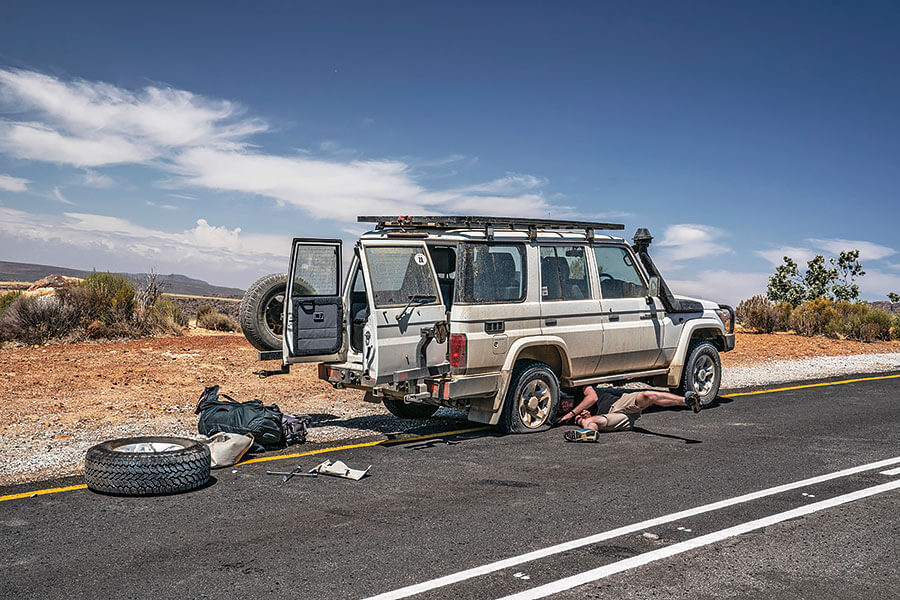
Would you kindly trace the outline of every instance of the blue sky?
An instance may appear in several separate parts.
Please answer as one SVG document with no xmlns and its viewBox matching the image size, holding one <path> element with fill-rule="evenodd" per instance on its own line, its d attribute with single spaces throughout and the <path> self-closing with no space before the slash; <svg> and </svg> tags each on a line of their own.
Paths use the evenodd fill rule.
<svg viewBox="0 0 900 600">
<path fill-rule="evenodd" d="M 891 2 L 671 3 L 391 2 L 31 3 L 0 7 L 0 258 L 82 268 L 185 273 L 218 284 L 245 286 L 261 274 L 284 269 L 291 236 L 356 238 L 358 214 L 469 213 L 606 219 L 625 223 L 628 238 L 637 227 L 649 227 L 656 239 L 651 248 L 675 292 L 732 302 L 764 290 L 766 276 L 786 253 L 798 259 L 858 247 L 867 274 L 860 282 L 866 299 L 900 290 L 898 175 L 900 171 L 900 5 Z"/>
</svg>

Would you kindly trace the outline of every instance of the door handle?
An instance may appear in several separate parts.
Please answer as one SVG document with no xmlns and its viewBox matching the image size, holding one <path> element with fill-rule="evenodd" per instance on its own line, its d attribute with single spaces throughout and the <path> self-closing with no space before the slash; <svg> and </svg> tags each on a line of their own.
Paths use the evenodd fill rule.
<svg viewBox="0 0 900 600">
<path fill-rule="evenodd" d="M 557 324 L 557 319 L 545 319 L 545 325 L 550 326 L 556 326 Z"/>
<path fill-rule="evenodd" d="M 620 320 L 620 316 L 618 315 L 609 315 L 609 321 L 613 322 L 618 321 Z"/>
<path fill-rule="evenodd" d="M 653 314 L 652 313 L 650 314 L 641 315 L 640 318 L 642 320 L 652 319 L 653 318 Z"/>
<path fill-rule="evenodd" d="M 313 321 L 316 322 L 320 322 L 324 321 L 325 317 L 323 312 L 315 312 L 313 315 Z"/>
</svg>

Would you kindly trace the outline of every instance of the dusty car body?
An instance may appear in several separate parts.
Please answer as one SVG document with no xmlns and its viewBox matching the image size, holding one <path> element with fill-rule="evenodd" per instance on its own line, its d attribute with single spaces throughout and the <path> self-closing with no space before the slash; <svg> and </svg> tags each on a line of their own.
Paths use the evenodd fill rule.
<svg viewBox="0 0 900 600">
<path fill-rule="evenodd" d="M 319 362 L 318 376 L 336 386 L 364 390 L 368 401 L 383 401 L 392 412 L 403 417 L 427 417 L 442 405 L 464 410 L 470 420 L 496 425 L 513 432 L 539 431 L 551 425 L 561 390 L 596 383 L 642 380 L 675 390 L 695 390 L 706 404 L 715 398 L 722 376 L 718 353 L 734 349 L 734 312 L 729 306 L 672 295 L 649 255 L 650 234 L 639 229 L 632 242 L 597 232 L 624 228 L 619 224 L 515 218 L 437 217 L 359 217 L 376 225 L 354 245 L 342 285 L 342 244 L 340 240 L 295 238 L 284 295 L 281 349 L 260 353 L 261 359 L 282 360 L 283 370 L 299 362 Z"/>
</svg>

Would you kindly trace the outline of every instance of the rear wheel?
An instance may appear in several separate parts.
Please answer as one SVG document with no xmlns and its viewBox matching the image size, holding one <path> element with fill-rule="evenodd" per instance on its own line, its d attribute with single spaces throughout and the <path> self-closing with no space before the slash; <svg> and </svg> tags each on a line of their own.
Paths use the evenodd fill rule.
<svg viewBox="0 0 900 600">
<path fill-rule="evenodd" d="M 265 276 L 256 281 L 249 287 L 242 300 L 239 313 L 241 328 L 247 340 L 256 348 L 263 351 L 272 350 L 280 350 L 282 346 L 284 304 L 287 279 L 287 275 L 282 272 Z"/>
<path fill-rule="evenodd" d="M 435 405 L 417 404 L 412 404 L 406 403 L 399 399 L 388 398 L 384 397 L 383 402 L 388 411 L 399 418 L 412 419 L 425 419 L 430 417 L 436 412 L 439 407 Z"/>
<path fill-rule="evenodd" d="M 552 415 L 556 412 L 559 400 L 559 385 L 557 377 L 550 367 L 542 362 L 528 360 L 517 363 L 513 373 L 500 421 L 500 427 L 507 433 L 529 433 L 550 429 Z"/>
<path fill-rule="evenodd" d="M 717 396 L 721 382 L 722 369 L 718 350 L 711 342 L 702 340 L 694 340 L 690 345 L 682 376 L 681 384 L 677 391 L 681 395 L 688 391 L 693 391 L 699 395 L 701 405 L 705 406 L 711 404 Z"/>
</svg>

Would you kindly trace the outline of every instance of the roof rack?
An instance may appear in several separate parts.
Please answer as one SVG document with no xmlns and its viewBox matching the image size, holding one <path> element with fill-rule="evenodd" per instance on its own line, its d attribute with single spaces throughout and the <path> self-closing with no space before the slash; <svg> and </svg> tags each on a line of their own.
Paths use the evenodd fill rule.
<svg viewBox="0 0 900 600">
<path fill-rule="evenodd" d="M 531 240 L 536 239 L 537 229 L 568 230 L 584 230 L 588 240 L 593 242 L 595 230 L 624 230 L 623 224 L 584 221 L 484 216 L 464 216 L 451 215 L 447 216 L 358 216 L 358 222 L 376 223 L 375 230 L 381 230 L 387 228 L 414 229 L 477 229 L 484 228 L 487 239 L 493 239 L 494 228 L 527 231 Z"/>
</svg>

